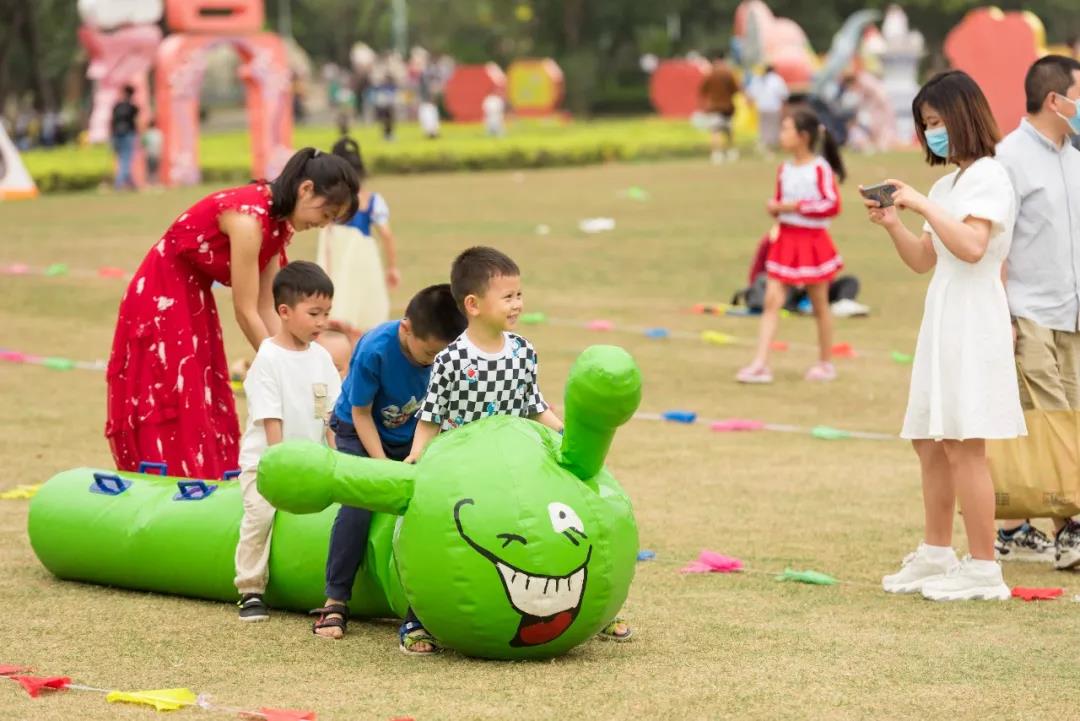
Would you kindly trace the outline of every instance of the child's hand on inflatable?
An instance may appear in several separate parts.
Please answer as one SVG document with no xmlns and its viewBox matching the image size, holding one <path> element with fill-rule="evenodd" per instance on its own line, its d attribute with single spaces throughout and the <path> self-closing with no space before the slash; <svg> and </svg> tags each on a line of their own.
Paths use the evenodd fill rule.
<svg viewBox="0 0 1080 721">
<path fill-rule="evenodd" d="M 389 289 L 394 289 L 401 283 L 401 274 L 397 267 L 391 267 L 386 270 L 386 284 Z"/>
<path fill-rule="evenodd" d="M 419 459 L 420 454 L 416 453 L 411 453 L 404 459 L 403 463 L 410 464 L 416 464 Z"/>
</svg>

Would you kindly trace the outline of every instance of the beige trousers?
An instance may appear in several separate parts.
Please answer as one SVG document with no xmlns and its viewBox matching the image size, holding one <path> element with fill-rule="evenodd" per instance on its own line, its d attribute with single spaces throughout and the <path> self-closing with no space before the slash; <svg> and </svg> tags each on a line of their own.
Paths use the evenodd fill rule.
<svg viewBox="0 0 1080 721">
<path fill-rule="evenodd" d="M 1080 333 L 1051 330 L 1025 318 L 1015 318 L 1014 322 L 1017 332 L 1016 355 L 1021 404 L 1026 411 L 1035 408 L 1041 410 L 1080 410 Z"/>
<path fill-rule="evenodd" d="M 254 471 L 244 471 L 239 478 L 243 500 L 243 515 L 240 527 L 239 541 L 235 556 L 236 576 L 233 582 L 240 594 L 256 593 L 261 594 L 265 592 L 269 576 L 269 553 L 275 510 L 273 506 L 259 494 L 256 485 L 256 475 Z"/>
</svg>

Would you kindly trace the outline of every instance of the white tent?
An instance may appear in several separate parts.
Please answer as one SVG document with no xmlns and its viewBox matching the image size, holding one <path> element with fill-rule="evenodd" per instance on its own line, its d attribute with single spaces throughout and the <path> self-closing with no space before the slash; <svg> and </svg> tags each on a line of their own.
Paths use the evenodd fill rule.
<svg viewBox="0 0 1080 721">
<path fill-rule="evenodd" d="M 38 197 L 38 190 L 36 185 L 27 170 L 16 148 L 9 138 L 2 122 L 0 122 L 0 201 Z"/>
</svg>

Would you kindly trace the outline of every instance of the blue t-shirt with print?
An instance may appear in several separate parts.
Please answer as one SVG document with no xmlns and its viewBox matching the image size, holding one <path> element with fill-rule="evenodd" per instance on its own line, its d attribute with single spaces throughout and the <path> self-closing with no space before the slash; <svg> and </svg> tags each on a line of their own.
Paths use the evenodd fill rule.
<svg viewBox="0 0 1080 721">
<path fill-rule="evenodd" d="M 335 415 L 342 421 L 352 423 L 352 407 L 372 406 L 372 416 L 381 439 L 388 444 L 409 444 L 412 440 L 416 425 L 415 415 L 426 393 L 432 367 L 417 366 L 404 355 L 399 338 L 400 321 L 391 321 L 378 326 L 364 335 L 353 351 L 348 372 L 335 408 Z"/>
</svg>

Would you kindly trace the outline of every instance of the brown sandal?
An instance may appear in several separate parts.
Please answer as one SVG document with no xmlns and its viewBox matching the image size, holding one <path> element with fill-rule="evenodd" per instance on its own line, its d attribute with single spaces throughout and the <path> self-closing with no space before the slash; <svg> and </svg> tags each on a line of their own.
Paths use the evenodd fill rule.
<svg viewBox="0 0 1080 721">
<path fill-rule="evenodd" d="M 329 604 L 327 606 L 310 611 L 308 615 L 318 615 L 318 619 L 313 623 L 312 630 L 313 634 L 324 637 L 330 638 L 317 633 L 319 630 L 329 628 L 340 628 L 343 636 L 347 630 L 349 614 L 349 610 L 347 606 L 340 604 Z"/>
</svg>

